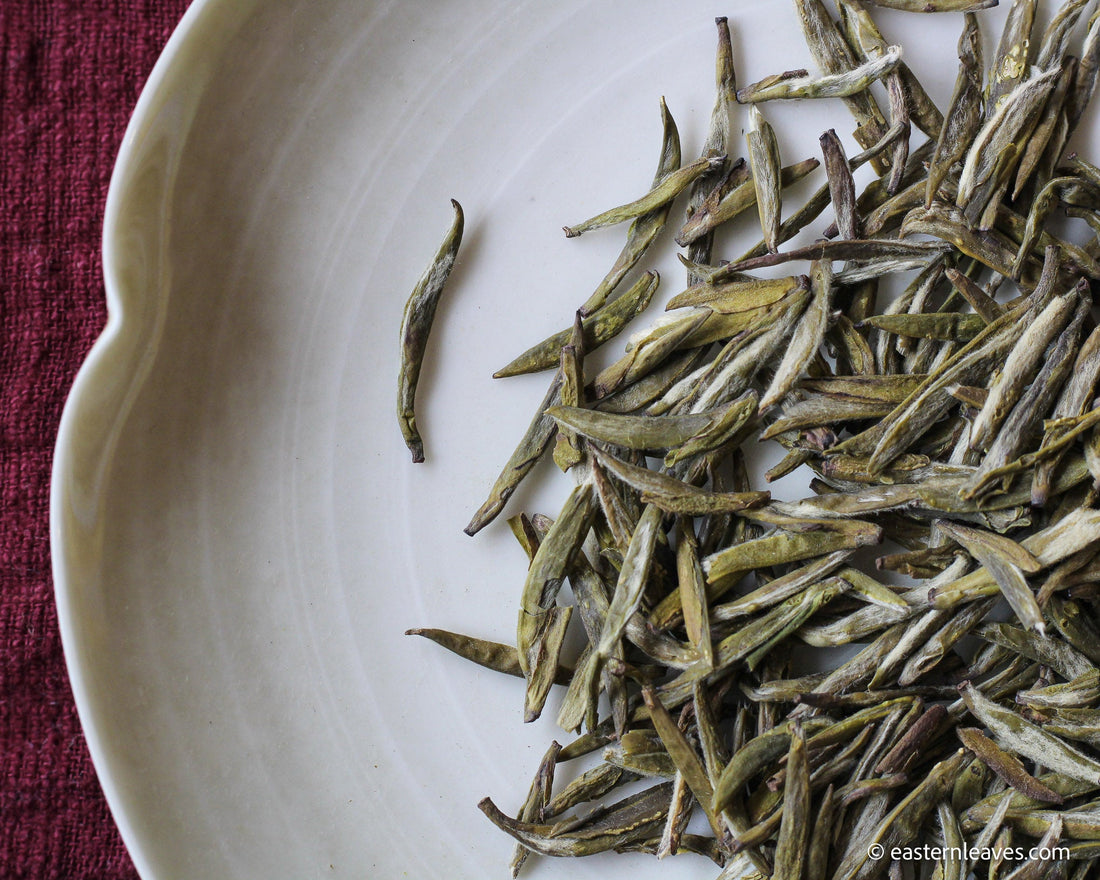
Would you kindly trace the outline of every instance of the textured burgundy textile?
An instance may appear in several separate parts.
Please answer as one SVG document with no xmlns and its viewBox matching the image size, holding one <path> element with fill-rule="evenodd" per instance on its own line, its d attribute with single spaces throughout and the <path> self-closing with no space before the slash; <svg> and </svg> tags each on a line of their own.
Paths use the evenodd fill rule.
<svg viewBox="0 0 1100 880">
<path fill-rule="evenodd" d="M 106 319 L 100 250 L 103 207 L 113 162 L 140 89 L 188 2 L 179 0 L 0 0 L 0 372 L 0 782 L 0 879 L 118 880 L 137 876 L 108 811 L 82 736 L 62 655 L 50 571 L 48 496 L 52 451 L 61 410 L 73 376 Z"/>
</svg>

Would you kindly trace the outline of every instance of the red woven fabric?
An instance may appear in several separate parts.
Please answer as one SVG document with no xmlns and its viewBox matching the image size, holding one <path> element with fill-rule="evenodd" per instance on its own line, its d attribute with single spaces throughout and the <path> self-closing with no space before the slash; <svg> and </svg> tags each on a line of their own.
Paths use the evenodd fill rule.
<svg viewBox="0 0 1100 880">
<path fill-rule="evenodd" d="M 0 878 L 112 880 L 137 876 L 108 811 L 87 752 L 65 670 L 53 598 L 48 535 L 48 496 L 52 451 L 61 410 L 74 374 L 105 320 L 100 244 L 103 206 L 113 162 L 141 86 L 187 4 L 186 0 L 1 0 L 0 5 L 0 309 L 0 803 Z"/>
</svg>

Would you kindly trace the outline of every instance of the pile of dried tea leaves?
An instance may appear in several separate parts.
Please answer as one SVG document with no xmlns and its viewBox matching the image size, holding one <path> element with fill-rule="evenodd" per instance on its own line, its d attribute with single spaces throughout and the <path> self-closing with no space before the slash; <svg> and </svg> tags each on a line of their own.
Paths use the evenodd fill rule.
<svg viewBox="0 0 1100 880">
<path fill-rule="evenodd" d="M 1082 0 L 1065 2 L 1040 33 L 1034 0 L 1013 1 L 993 58 L 984 59 L 977 2 L 880 0 L 891 8 L 962 11 L 957 83 L 942 114 L 859 0 L 838 0 L 838 18 L 819 0 L 795 0 L 805 37 L 821 72 L 788 71 L 737 89 L 727 21 L 718 19 L 717 96 L 702 156 L 684 165 L 676 126 L 663 102 L 664 136 L 652 189 L 640 199 L 565 229 L 571 237 L 613 223 L 630 223 L 621 255 L 569 327 L 519 356 L 497 375 L 553 370 L 553 381 L 525 436 L 467 530 L 472 535 L 500 514 L 518 483 L 547 455 L 576 481 L 557 517 L 514 515 L 508 522 L 530 560 L 514 647 L 436 630 L 412 630 L 486 666 L 525 678 L 525 719 L 538 718 L 555 683 L 565 688 L 557 721 L 578 738 L 550 747 L 515 818 L 483 800 L 482 812 L 518 841 L 513 873 L 531 853 L 574 857 L 612 850 L 703 854 L 719 866 L 721 880 L 757 876 L 849 880 L 902 875 L 903 852 L 939 846 L 923 869 L 943 878 L 1086 877 L 1100 851 L 1100 362 L 1100 329 L 1091 309 L 1092 283 L 1100 279 L 1100 170 L 1066 150 L 1093 92 L 1100 60 L 1100 17 Z M 834 131 L 821 135 L 821 157 L 785 165 L 761 106 L 769 100 L 839 98 L 854 117 L 860 153 L 849 158 Z M 689 279 L 657 325 L 632 337 L 623 356 L 593 376 L 585 356 L 620 333 L 650 302 L 660 279 L 641 264 L 683 193 L 687 214 L 676 236 Z M 805 466 L 813 475 L 803 500 L 779 501 L 750 479 L 745 450 L 766 441 L 784 450 L 768 481 Z M 726 263 L 711 254 L 714 229 L 745 211 L 760 215 L 761 241 Z M 850 659 L 828 671 L 805 666 L 806 649 L 854 645 Z M 826 182 L 794 211 L 783 192 L 822 165 Z M 729 110 L 747 104 L 746 158 L 734 161 Z M 457 247 L 453 230 L 425 284 L 438 292 Z M 588 645 L 570 669 L 561 660 L 569 629 L 585 633 Z M 555 768 L 585 754 L 602 760 L 555 786 Z M 783 248 L 798 232 L 824 215 L 830 224 L 811 245 Z M 413 379 L 427 328 L 421 323 L 407 366 Z M 887 282 L 905 271 L 914 280 L 887 302 Z M 859 188 L 852 171 L 866 164 L 877 176 Z"/>
</svg>

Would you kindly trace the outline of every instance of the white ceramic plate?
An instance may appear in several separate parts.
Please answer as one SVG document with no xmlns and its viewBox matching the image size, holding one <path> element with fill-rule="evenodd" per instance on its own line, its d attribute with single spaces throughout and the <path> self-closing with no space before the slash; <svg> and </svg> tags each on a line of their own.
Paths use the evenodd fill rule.
<svg viewBox="0 0 1100 880">
<path fill-rule="evenodd" d="M 475 808 L 485 794 L 513 813 L 555 728 L 552 719 L 521 725 L 522 684 L 477 669 L 402 631 L 430 624 L 510 641 L 525 561 L 502 520 L 472 540 L 461 532 L 541 399 L 545 376 L 494 382 L 489 374 L 528 344 L 565 325 L 620 249 L 621 229 L 566 241 L 559 227 L 645 191 L 657 161 L 661 94 L 679 122 L 687 160 L 697 154 L 713 99 L 714 15 L 730 15 L 741 80 L 811 64 L 791 6 L 734 0 L 557 2 L 344 0 L 198 0 L 187 14 L 145 90 L 119 159 L 106 215 L 105 258 L 111 321 L 75 385 L 58 444 L 53 501 L 54 559 L 64 643 L 87 740 L 121 831 L 144 878 L 480 878 L 505 876 L 512 843 Z M 394 418 L 397 330 L 404 300 L 450 221 L 450 196 L 466 206 L 466 242 L 439 313 L 420 392 L 428 463 L 412 466 Z M 941 100 L 950 92 L 960 18 L 886 16 L 882 27 L 904 39 L 910 61 Z M 643 870 L 668 879 L 713 876 L 714 866 L 692 855 L 656 864 L 638 855 L 533 865 L 533 877 L 618 878 Z M 787 157 L 817 155 L 817 134 L 834 124 L 852 150 L 850 118 L 838 102 L 770 111 Z M 569 481 L 546 470 L 508 509 L 556 510 Z M 676 291 L 683 273 L 665 246 L 661 301 Z"/>
</svg>

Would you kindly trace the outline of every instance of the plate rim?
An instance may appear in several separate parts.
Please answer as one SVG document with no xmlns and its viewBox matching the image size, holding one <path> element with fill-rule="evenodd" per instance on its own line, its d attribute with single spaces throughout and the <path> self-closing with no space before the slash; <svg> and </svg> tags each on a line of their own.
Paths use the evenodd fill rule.
<svg viewBox="0 0 1100 880">
<path fill-rule="evenodd" d="M 105 199 L 100 246 L 107 319 L 74 376 L 63 407 L 53 449 L 49 493 L 49 534 L 54 603 L 56 607 L 64 662 L 82 733 L 112 818 L 138 874 L 145 879 L 157 876 L 152 860 L 130 816 L 126 798 L 111 773 L 108 740 L 97 723 L 97 701 L 89 686 L 82 656 L 88 638 L 76 608 L 82 571 L 73 556 L 72 537 L 64 514 L 72 505 L 71 479 L 77 472 L 78 421 L 94 403 L 94 396 L 113 355 L 129 336 L 141 337 L 144 327 L 126 320 L 129 313 L 120 289 L 119 268 L 111 248 L 124 215 L 122 207 L 130 184 L 127 171 L 138 156 L 140 135 L 148 126 L 160 99 L 171 91 L 180 74 L 178 61 L 206 38 L 207 24 L 229 0 L 192 0 L 171 32 L 141 89 L 126 126 L 113 165 Z M 207 41 L 203 45 L 203 51 L 219 51 Z M 105 418 L 110 422 L 121 414 L 110 411 Z"/>
</svg>

